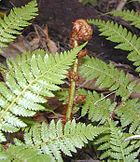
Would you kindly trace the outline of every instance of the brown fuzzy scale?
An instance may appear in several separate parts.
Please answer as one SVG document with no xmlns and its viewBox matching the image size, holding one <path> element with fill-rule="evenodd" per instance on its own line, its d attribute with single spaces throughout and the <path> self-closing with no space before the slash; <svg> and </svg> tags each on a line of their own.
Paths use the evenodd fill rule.
<svg viewBox="0 0 140 162">
<path fill-rule="evenodd" d="M 67 76 L 69 81 L 70 81 L 74 80 L 75 82 L 79 80 L 79 76 L 77 72 L 76 73 L 72 71 L 69 71 Z"/>
<path fill-rule="evenodd" d="M 77 95 L 79 96 L 76 95 L 74 99 L 74 103 L 77 104 L 81 104 L 85 102 L 86 98 L 86 96 L 84 95 Z"/>
<path fill-rule="evenodd" d="M 79 59 L 86 56 L 88 54 L 88 50 L 86 48 L 82 50 L 78 53 L 78 59 Z"/>
</svg>

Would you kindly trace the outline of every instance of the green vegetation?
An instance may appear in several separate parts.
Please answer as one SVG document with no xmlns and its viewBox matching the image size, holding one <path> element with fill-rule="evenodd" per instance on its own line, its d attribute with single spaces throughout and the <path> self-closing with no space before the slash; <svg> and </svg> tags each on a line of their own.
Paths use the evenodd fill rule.
<svg viewBox="0 0 140 162">
<path fill-rule="evenodd" d="M 111 92 L 120 98 L 119 102 L 112 100 L 106 96 L 98 92 L 79 88 L 76 89 L 76 96 L 85 96 L 85 100 L 80 103 L 75 104 L 73 110 L 79 111 L 81 118 L 86 116 L 88 123 L 83 123 L 75 119 L 63 121 L 59 119 L 58 121 L 52 120 L 48 123 L 42 122 L 43 123 L 32 122 L 32 117 L 38 112 L 48 111 L 46 105 L 48 98 L 55 97 L 67 105 L 68 99 L 68 94 L 69 88 L 62 89 L 61 85 L 64 84 L 69 70 L 72 66 L 77 57 L 78 53 L 84 48 L 86 43 L 70 50 L 53 55 L 49 54 L 42 50 L 36 50 L 32 52 L 26 52 L 16 58 L 11 58 L 6 60 L 7 65 L 5 70 L 4 81 L 0 81 L 0 140 L 1 144 L 0 155 L 0 161 L 7 162 L 17 162 L 21 161 L 34 162 L 42 161 L 47 162 L 63 161 L 63 155 L 70 156 L 77 152 L 77 148 L 88 147 L 88 144 L 93 145 L 100 155 L 98 159 L 103 160 L 123 162 L 129 162 L 138 161 L 138 157 L 140 150 L 140 139 L 125 140 L 134 135 L 140 135 L 140 101 L 130 97 L 133 92 L 138 92 L 140 86 L 134 81 L 123 71 L 118 69 L 111 63 L 108 64 L 98 58 L 86 56 L 82 58 L 82 63 L 79 68 L 79 74 L 87 80 L 95 80 L 98 87 L 107 89 L 111 95 Z M 101 36 L 105 36 L 106 39 L 116 43 L 115 48 L 123 50 L 128 52 L 128 60 L 132 61 L 136 68 L 136 72 L 140 73 L 140 38 L 122 26 L 112 21 L 94 20 L 87 20 L 91 24 L 98 26 Z M 9 15 L 0 20 L 0 47 L 5 47 L 19 35 L 24 27 L 30 24 L 30 20 L 34 18 L 37 14 L 37 2 L 33 0 L 23 8 L 14 8 Z M 137 28 L 140 28 L 140 21 L 139 14 L 132 11 L 116 11 L 112 13 L 115 16 L 121 16 L 124 20 L 128 21 Z M 7 142 L 6 133 L 15 133 L 20 131 L 21 129 L 24 136 L 22 140 L 15 138 L 13 143 L 9 144 L 6 149 L 3 142 Z M 27 119 L 33 123 L 27 122 Z"/>
</svg>

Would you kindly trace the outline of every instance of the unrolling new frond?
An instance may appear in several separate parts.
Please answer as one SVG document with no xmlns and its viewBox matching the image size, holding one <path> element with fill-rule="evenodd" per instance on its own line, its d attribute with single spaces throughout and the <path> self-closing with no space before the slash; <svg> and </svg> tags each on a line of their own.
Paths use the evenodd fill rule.
<svg viewBox="0 0 140 162">
<path fill-rule="evenodd" d="M 131 81 L 127 75 L 122 71 L 120 71 L 116 68 L 115 68 L 113 64 L 107 64 L 104 62 L 96 58 L 94 58 L 86 57 L 81 67 L 80 68 L 80 72 L 83 77 L 89 80 L 93 79 L 97 79 L 95 84 L 103 88 L 107 88 L 111 91 L 115 91 L 116 95 L 119 95 L 124 99 L 128 98 L 133 91 L 134 87 L 135 87 L 135 83 Z"/>
<path fill-rule="evenodd" d="M 116 126 L 116 125 L 113 121 L 109 121 L 108 124 L 108 131 L 105 132 L 105 134 L 103 134 L 103 136 L 98 137 L 96 141 L 95 142 L 98 146 L 98 150 L 102 150 L 103 152 L 100 158 L 102 159 L 109 158 L 111 160 L 116 160 L 122 162 L 120 161 L 127 162 L 137 161 L 136 158 L 138 154 L 138 148 L 135 147 L 135 144 L 131 144 L 130 141 L 127 141 L 126 143 L 125 139 L 127 135 L 124 133 L 123 133 L 121 128 Z"/>
<path fill-rule="evenodd" d="M 19 117 L 21 116 L 26 117 L 30 117 L 34 115 L 37 111 L 46 109 L 40 103 L 46 102 L 45 96 L 50 97 L 54 96 L 52 92 L 61 88 L 57 85 L 63 84 L 66 77 L 67 71 L 73 63 L 76 57 L 77 53 L 81 50 L 83 46 L 80 46 L 70 51 L 55 55 L 55 58 L 51 55 L 34 54 L 28 58 L 27 55 L 23 56 L 17 61 L 9 63 L 8 66 L 9 71 L 5 77 L 5 82 L 0 82 L 0 137 L 0 141 L 4 141 L 4 136 L 2 135 L 2 131 L 7 132 L 16 132 L 20 128 L 27 126 Z"/>
<path fill-rule="evenodd" d="M 83 116 L 87 114 L 88 114 L 88 117 L 90 120 L 102 123 L 105 123 L 107 119 L 111 117 L 111 115 L 113 112 L 115 108 L 116 104 L 117 103 L 113 103 L 109 100 L 111 99 L 108 99 L 104 96 L 100 94 L 95 91 L 91 92 L 92 91 L 87 91 L 83 89 L 79 89 L 81 90 L 78 90 L 78 94 L 80 95 L 84 95 L 86 96 L 86 100 L 85 101 L 82 105 L 81 114 L 81 116 Z"/>
<path fill-rule="evenodd" d="M 134 10 L 129 11 L 131 10 L 124 10 L 122 11 L 116 11 L 110 12 L 115 16 L 119 16 L 123 18 L 124 20 L 132 22 L 131 23 L 131 25 L 133 25 L 138 28 L 140 29 L 140 15 L 137 11 L 136 13 Z"/>
<path fill-rule="evenodd" d="M 0 48 L 5 47 L 6 47 L 8 43 L 12 42 L 16 37 L 16 35 L 18 35 L 22 33 L 20 32 L 22 29 L 30 24 L 29 21 L 30 20 L 34 18 L 37 14 L 38 9 L 37 6 L 37 2 L 34 0 L 33 0 L 24 7 L 18 8 L 13 8 L 8 16 L 4 16 L 4 17 L 2 20 L 0 17 Z"/>
<path fill-rule="evenodd" d="M 120 25 L 116 23 L 107 21 L 107 22 L 100 20 L 95 20 L 91 19 L 93 20 L 89 20 L 89 23 L 94 24 L 98 26 L 101 33 L 100 35 L 108 37 L 106 39 L 111 41 L 113 42 L 120 43 L 114 48 L 125 50 L 130 52 L 128 56 L 128 59 L 131 61 L 133 61 L 135 66 L 137 66 L 136 71 L 140 72 L 140 40 L 137 36 L 133 34 L 125 28 Z"/>
</svg>

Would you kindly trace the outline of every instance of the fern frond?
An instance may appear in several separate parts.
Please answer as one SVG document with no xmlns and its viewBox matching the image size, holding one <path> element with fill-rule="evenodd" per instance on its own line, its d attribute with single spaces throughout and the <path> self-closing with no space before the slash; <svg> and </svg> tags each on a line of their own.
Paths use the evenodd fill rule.
<svg viewBox="0 0 140 162">
<path fill-rule="evenodd" d="M 140 102 L 138 100 L 134 99 L 130 99 L 124 102 L 119 106 L 117 107 L 115 112 L 118 116 L 120 119 L 122 127 L 125 127 L 130 125 L 129 131 L 130 133 L 134 133 L 135 132 L 140 133 L 140 105 L 139 107 Z"/>
<path fill-rule="evenodd" d="M 35 125 L 29 130 L 27 130 L 24 136 L 25 144 L 22 145 L 30 148 L 34 148 L 38 149 L 39 152 L 43 154 L 49 154 L 52 158 L 57 160 L 58 161 L 62 161 L 61 152 L 68 156 L 72 156 L 71 152 L 76 152 L 76 148 L 81 148 L 89 141 L 87 140 L 92 140 L 97 136 L 106 130 L 102 127 L 94 127 L 91 125 L 86 125 L 82 123 L 76 123 L 75 120 L 70 121 L 65 124 L 65 126 L 64 127 L 61 121 L 59 121 L 55 124 L 56 123 L 52 120 L 49 126 L 45 123 Z"/>
<path fill-rule="evenodd" d="M 125 10 L 121 11 L 114 11 L 110 13 L 114 15 L 114 16 L 118 16 L 123 18 L 125 20 L 131 22 L 131 25 L 133 25 L 138 28 L 140 29 L 140 15 L 137 11 L 136 13 L 134 10 L 129 11 L 131 10 Z"/>
<path fill-rule="evenodd" d="M 21 120 L 20 120 L 18 116 L 22 116 L 27 117 L 33 116 L 37 111 L 46 109 L 40 103 L 46 102 L 45 96 L 50 97 L 54 96 L 52 91 L 56 91 L 61 88 L 57 85 L 63 84 L 66 77 L 67 71 L 72 64 L 75 59 L 77 54 L 84 46 L 80 46 L 70 51 L 55 55 L 55 58 L 51 55 L 47 55 L 33 54 L 30 59 L 26 61 L 26 57 L 21 56 L 21 60 L 19 64 L 12 62 L 13 64 L 8 68 L 11 68 L 5 77 L 5 83 L 0 81 L 0 130 L 6 132 L 16 132 L 19 128 L 26 127 L 26 124 Z M 3 141 L 2 131 L 0 133 L 0 141 Z"/>
<path fill-rule="evenodd" d="M 81 76 L 82 76 L 89 80 L 93 79 L 97 79 L 96 84 L 102 88 L 107 88 L 111 91 L 115 91 L 116 93 L 116 95 L 120 95 L 124 100 L 128 98 L 133 91 L 134 87 L 135 87 L 135 83 L 130 80 L 127 74 L 126 76 L 125 73 L 122 71 L 120 71 L 113 66 L 113 64 L 107 64 L 104 62 L 96 58 L 85 57 L 82 66 L 81 65 L 80 70 Z"/>
<path fill-rule="evenodd" d="M 135 159 L 137 158 L 138 153 L 136 149 L 135 145 L 131 145 L 130 142 L 128 142 L 124 141 L 127 135 L 128 134 L 123 133 L 121 128 L 116 126 L 116 125 L 113 121 L 109 121 L 108 124 L 108 131 L 102 136 L 98 137 L 97 142 L 96 140 L 95 144 L 99 145 L 98 150 L 102 150 L 104 151 L 101 156 L 100 158 L 103 159 L 108 157 L 111 160 L 116 160 L 124 162 L 130 162 L 139 161 Z"/>
<path fill-rule="evenodd" d="M 30 24 L 29 21 L 34 18 L 37 14 L 38 9 L 37 6 L 36 0 L 33 0 L 25 6 L 20 8 L 16 8 L 12 9 L 9 15 L 4 17 L 2 20 L 0 17 L 0 48 L 8 46 L 7 45 L 7 43 L 9 43 L 13 41 L 16 37 L 16 36 L 20 34 L 22 29 Z"/>
<path fill-rule="evenodd" d="M 96 122 L 105 123 L 107 119 L 111 117 L 111 115 L 113 112 L 115 108 L 116 104 L 117 103 L 111 103 L 111 101 L 105 97 L 106 96 L 101 95 L 95 91 L 92 92 L 84 90 L 85 89 L 80 89 L 79 91 L 78 89 L 78 94 L 83 95 L 87 96 L 86 97 L 86 101 L 83 103 L 81 112 L 81 116 L 83 116 L 87 114 L 88 112 L 88 116 L 89 120 L 96 121 Z"/>
<path fill-rule="evenodd" d="M 50 159 L 49 155 L 45 154 L 39 154 L 37 150 L 34 148 L 29 148 L 22 146 L 16 146 L 12 145 L 10 146 L 9 147 L 9 148 L 5 150 L 6 149 L 1 148 L 0 153 L 0 161 L 7 162 L 26 162 L 24 161 L 29 162 L 51 162 L 51 157 Z"/>
<path fill-rule="evenodd" d="M 127 29 L 116 23 L 107 21 L 107 22 L 100 20 L 92 20 L 94 19 L 87 21 L 91 24 L 94 24 L 98 26 L 101 33 L 100 35 L 102 36 L 106 36 L 107 37 L 106 39 L 116 43 L 120 43 L 114 48 L 125 50 L 130 52 L 128 56 L 128 59 L 133 62 L 134 62 L 134 66 L 137 66 L 136 71 L 139 72 L 140 72 L 140 45 L 139 47 L 140 42 L 140 38 L 136 38 L 138 37 L 130 32 L 130 30 L 128 33 Z"/>
</svg>

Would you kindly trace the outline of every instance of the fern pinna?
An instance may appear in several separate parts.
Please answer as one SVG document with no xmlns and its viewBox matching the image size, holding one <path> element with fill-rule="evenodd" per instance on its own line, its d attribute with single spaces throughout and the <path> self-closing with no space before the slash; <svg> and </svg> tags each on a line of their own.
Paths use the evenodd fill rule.
<svg viewBox="0 0 140 162">
<path fill-rule="evenodd" d="M 139 16 L 140 16 L 138 12 L 136 12 L 133 10 L 129 11 L 131 10 L 124 10 L 122 11 L 114 11 L 111 13 L 112 15 L 121 17 L 125 20 L 131 22 L 131 25 L 133 25 L 138 28 L 140 29 L 140 20 Z"/>
<path fill-rule="evenodd" d="M 102 88 L 107 88 L 111 91 L 115 91 L 116 95 L 120 96 L 124 99 L 122 100 L 126 100 L 134 90 L 136 85 L 134 81 L 131 81 L 128 75 L 126 75 L 123 71 L 119 71 L 117 68 L 116 69 L 112 63 L 108 64 L 102 61 L 97 58 L 90 58 L 88 55 L 85 59 L 84 57 L 83 65 L 80 68 L 80 74 L 84 77 L 89 80 L 92 79 L 97 79 L 96 81 L 96 85 L 100 86 Z"/>
<path fill-rule="evenodd" d="M 86 96 L 86 100 L 85 101 L 81 106 L 82 107 L 81 110 L 81 116 L 86 116 L 84 115 L 88 114 L 88 119 L 92 121 L 93 122 L 100 122 L 100 125 L 102 122 L 102 124 L 106 122 L 109 117 L 111 116 L 115 109 L 116 105 L 116 102 L 112 103 L 110 99 L 107 99 L 107 97 L 94 91 L 93 92 L 82 89 L 79 89 L 78 92 L 79 95 L 84 95 Z"/>
<path fill-rule="evenodd" d="M 96 139 L 94 143 L 98 146 L 97 150 L 104 150 L 100 157 L 100 159 L 103 159 L 107 157 L 111 157 L 109 159 L 111 160 L 115 160 L 125 162 L 130 162 L 134 161 L 138 162 L 138 160 L 135 160 L 133 159 L 137 157 L 138 153 L 139 146 L 134 144 L 131 144 L 130 141 L 125 141 L 125 139 L 127 136 L 127 134 L 123 133 L 122 129 L 120 127 L 116 127 L 116 123 L 110 120 L 108 120 L 106 130 L 106 132 L 103 132 L 104 135 Z"/>
<path fill-rule="evenodd" d="M 72 156 L 71 152 L 76 152 L 76 148 L 81 148 L 85 145 L 84 144 L 88 143 L 88 140 L 92 140 L 97 136 L 106 130 L 102 127 L 103 126 L 96 128 L 98 127 L 94 127 L 90 124 L 86 126 L 86 125 L 82 123 L 78 123 L 74 120 L 67 122 L 64 127 L 62 123 L 60 120 L 56 123 L 52 120 L 48 127 L 47 123 L 37 124 L 30 128 L 32 129 L 27 129 L 24 136 L 24 143 L 18 140 L 14 140 L 17 146 L 13 147 L 12 145 L 11 148 L 16 149 L 21 148 L 19 149 L 23 150 L 23 154 L 27 152 L 28 149 L 33 149 L 33 151 L 37 151 L 39 156 L 40 155 L 48 155 L 51 159 L 52 162 L 56 161 L 60 162 L 63 161 L 62 158 L 61 152 L 68 156 Z M 13 158 L 18 159 L 17 155 L 16 158 L 12 156 L 10 158 L 10 151 L 5 152 L 3 149 L 3 158 L 8 159 Z M 0 160 L 2 158 L 1 154 L 0 156 Z M 19 159 L 20 158 L 21 155 L 19 155 Z"/>
<path fill-rule="evenodd" d="M 4 19 L 0 18 L 0 51 L 2 47 L 6 47 L 8 42 L 9 43 L 12 42 L 16 37 L 17 35 L 21 34 L 21 30 L 30 24 L 29 21 L 30 20 L 34 18 L 37 14 L 38 8 L 37 9 L 37 4 L 35 0 L 32 1 L 24 7 L 20 8 L 16 8 L 12 9 L 9 15 L 8 16 L 4 16 Z"/>
<path fill-rule="evenodd" d="M 140 104 L 138 100 L 136 99 L 130 99 L 120 104 L 115 111 L 115 112 L 120 119 L 122 127 L 130 126 L 129 131 L 131 133 L 139 134 L 140 132 L 140 111 L 139 104 Z"/>
<path fill-rule="evenodd" d="M 139 47 L 140 42 L 140 38 L 133 34 L 125 28 L 118 24 L 113 22 L 107 21 L 107 22 L 100 20 L 89 20 L 89 23 L 94 24 L 98 26 L 101 33 L 100 35 L 108 37 L 107 38 L 107 40 L 109 40 L 113 42 L 120 43 L 114 48 L 125 50 L 130 52 L 128 56 L 128 59 L 131 61 L 133 61 L 135 66 L 137 66 L 136 71 L 140 72 L 139 65 L 140 67 L 140 45 Z"/>
</svg>

